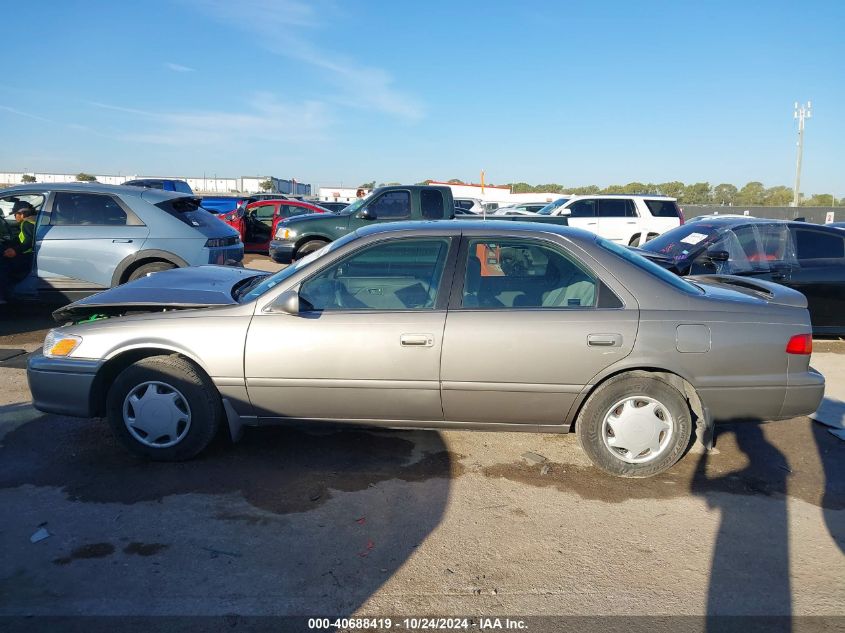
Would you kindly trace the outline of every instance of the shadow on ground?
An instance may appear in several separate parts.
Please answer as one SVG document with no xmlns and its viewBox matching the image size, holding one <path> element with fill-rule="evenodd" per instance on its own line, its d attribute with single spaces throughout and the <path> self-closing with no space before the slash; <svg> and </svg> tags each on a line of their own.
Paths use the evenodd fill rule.
<svg viewBox="0 0 845 633">
<path fill-rule="evenodd" d="M 42 342 L 48 330 L 57 325 L 52 318 L 52 311 L 59 306 L 34 303 L 11 303 L 0 306 L 0 344 L 7 346 Z"/>
<path fill-rule="evenodd" d="M 0 613 L 106 613 L 225 614 L 227 600 L 260 613 L 352 613 L 402 566 L 440 521 L 448 498 L 450 478 L 460 474 L 460 466 L 435 432 L 376 432 L 331 428 L 312 430 L 281 428 L 251 429 L 234 449 L 221 439 L 200 457 L 185 463 L 149 463 L 130 456 L 113 440 L 105 423 L 42 415 L 5 435 L 0 462 L 0 493 L 7 511 L 15 512 L 16 503 L 32 508 L 43 495 L 41 513 L 24 526 L 10 525 L 2 540 L 17 534 L 18 543 L 4 542 L 3 551 L 18 550 L 0 568 Z M 40 516 L 51 516 L 47 529 L 58 523 L 65 532 L 84 534 L 83 539 L 53 537 L 39 549 L 25 541 Z M 117 574 L 114 565 L 124 565 L 128 573 Z"/>
</svg>

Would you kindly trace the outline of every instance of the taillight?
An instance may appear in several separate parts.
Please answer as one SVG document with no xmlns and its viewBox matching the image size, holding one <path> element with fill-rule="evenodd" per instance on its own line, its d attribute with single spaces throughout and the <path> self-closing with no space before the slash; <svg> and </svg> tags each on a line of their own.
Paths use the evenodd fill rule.
<svg viewBox="0 0 845 633">
<path fill-rule="evenodd" d="M 678 206 L 678 212 L 680 221 L 680 225 L 683 225 L 685 222 L 685 216 L 682 208 Z"/>
<path fill-rule="evenodd" d="M 812 352 L 812 334 L 799 334 L 791 337 L 786 347 L 786 353 L 790 354 L 805 355 L 810 355 Z"/>
</svg>

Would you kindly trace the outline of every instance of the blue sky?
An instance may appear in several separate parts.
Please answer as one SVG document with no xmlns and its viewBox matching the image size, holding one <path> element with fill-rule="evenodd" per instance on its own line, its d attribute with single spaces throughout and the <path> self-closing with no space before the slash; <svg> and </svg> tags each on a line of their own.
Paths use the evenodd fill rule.
<svg viewBox="0 0 845 633">
<path fill-rule="evenodd" d="M 0 170 L 232 176 L 264 173 L 323 185 L 458 178 L 477 181 L 483 167 L 489 182 L 556 182 L 571 186 L 670 181 L 793 184 L 796 136 L 791 103 L 813 99 L 814 115 L 807 123 L 802 191 L 845 196 L 845 7 L 844 2 L 522 2 L 335 0 L 188 0 L 136 3 L 44 0 L 15 4 L 13 20 L 21 27 L 7 31 L 0 80 Z"/>
</svg>

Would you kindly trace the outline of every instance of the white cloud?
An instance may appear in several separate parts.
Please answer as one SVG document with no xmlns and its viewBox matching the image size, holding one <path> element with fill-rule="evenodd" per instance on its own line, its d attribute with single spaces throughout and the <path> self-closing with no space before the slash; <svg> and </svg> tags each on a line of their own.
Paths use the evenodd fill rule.
<svg viewBox="0 0 845 633">
<path fill-rule="evenodd" d="M 163 65 L 170 70 L 179 73 L 184 73 L 195 72 L 194 68 L 171 62 L 167 62 Z"/>
<path fill-rule="evenodd" d="M 97 102 L 89 103 L 95 107 L 128 115 L 132 121 L 121 126 L 138 132 L 111 131 L 100 128 L 97 134 L 104 134 L 121 141 L 180 146 L 225 146 L 226 144 L 257 140 L 279 142 L 322 139 L 331 121 L 325 104 L 314 101 L 294 103 L 280 102 L 270 93 L 256 93 L 246 100 L 246 112 L 231 112 L 210 110 L 166 111 L 144 110 Z"/>
<path fill-rule="evenodd" d="M 338 12 L 332 0 L 316 0 L 307 4 L 299 0 L 246 0 L 236 3 L 226 0 L 184 0 L 212 19 L 235 26 L 256 36 L 256 42 L 273 53 L 295 59 L 312 66 L 325 75 L 338 91 L 337 98 L 342 103 L 359 108 L 375 110 L 403 119 L 413 121 L 421 119 L 426 112 L 420 100 L 396 88 L 393 77 L 384 69 L 359 63 L 344 55 L 314 47 L 300 34 L 304 31 L 316 31 L 323 27 L 322 18 L 336 25 Z"/>
</svg>

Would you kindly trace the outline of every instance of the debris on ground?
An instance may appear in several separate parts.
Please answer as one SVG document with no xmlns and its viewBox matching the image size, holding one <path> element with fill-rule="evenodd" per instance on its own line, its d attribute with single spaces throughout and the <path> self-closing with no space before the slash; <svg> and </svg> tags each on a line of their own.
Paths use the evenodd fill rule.
<svg viewBox="0 0 845 633">
<path fill-rule="evenodd" d="M 239 552 L 232 552 L 221 550 L 216 549 L 209 547 L 203 547 L 200 549 L 210 552 L 213 556 L 211 557 L 216 557 L 220 555 L 224 555 L 226 556 L 238 558 L 242 556 Z"/>
<path fill-rule="evenodd" d="M 33 544 L 44 540 L 50 537 L 52 535 L 42 524 L 31 536 L 29 541 Z"/>
<path fill-rule="evenodd" d="M 374 549 L 375 544 L 372 540 L 368 540 L 365 550 L 362 551 L 358 553 L 358 556 L 363 558 L 368 556 L 370 552 Z"/>
<path fill-rule="evenodd" d="M 544 456 L 534 452 L 529 451 L 522 454 L 521 457 L 527 461 L 536 464 L 541 464 L 547 461 L 547 458 Z"/>
<path fill-rule="evenodd" d="M 361 517 L 356 520 L 356 523 L 360 525 L 364 525 L 366 523 L 366 519 L 365 517 Z"/>
<path fill-rule="evenodd" d="M 540 473 L 542 476 L 547 475 L 550 471 L 550 467 L 548 464 L 544 464 L 542 468 L 541 469 Z"/>
</svg>

